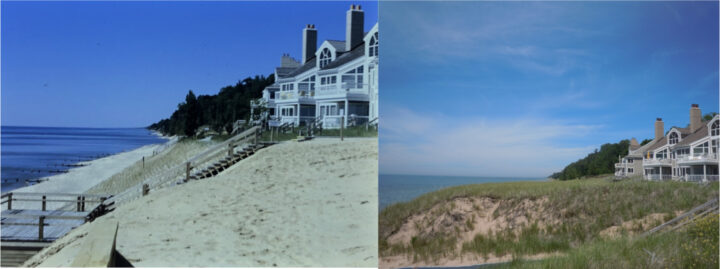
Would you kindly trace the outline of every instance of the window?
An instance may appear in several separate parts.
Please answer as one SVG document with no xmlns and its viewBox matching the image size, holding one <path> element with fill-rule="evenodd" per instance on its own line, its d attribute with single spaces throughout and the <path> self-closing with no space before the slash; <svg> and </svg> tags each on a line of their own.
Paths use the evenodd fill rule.
<svg viewBox="0 0 720 269">
<path fill-rule="evenodd" d="M 282 84 L 281 88 L 283 92 L 284 91 L 290 91 L 294 90 L 294 84 L 290 83 L 288 84 Z"/>
<path fill-rule="evenodd" d="M 628 164 L 629 163 L 633 163 L 633 159 L 627 159 Z"/>
<path fill-rule="evenodd" d="M 301 81 L 298 85 L 298 90 L 303 92 L 311 91 L 311 92 L 315 90 L 315 76 L 311 76 Z"/>
<path fill-rule="evenodd" d="M 659 152 L 658 151 L 655 155 L 655 158 L 658 159 L 667 159 L 667 149 L 664 150 Z"/>
<path fill-rule="evenodd" d="M 678 136 L 676 132 L 672 132 L 669 136 L 669 144 L 673 145 L 677 143 L 678 141 Z"/>
<path fill-rule="evenodd" d="M 693 155 L 695 156 L 699 156 L 703 155 L 708 152 L 708 142 L 703 143 L 693 148 Z"/>
<path fill-rule="evenodd" d="M 378 37 L 378 33 L 376 32 L 371 38 L 369 42 L 369 56 L 378 56 L 378 46 L 379 42 Z"/>
<path fill-rule="evenodd" d="M 628 172 L 629 174 L 633 174 L 634 172 L 634 168 L 628 168 Z"/>
<path fill-rule="evenodd" d="M 319 60 L 319 67 L 322 68 L 326 66 L 330 63 L 332 58 L 330 50 L 328 48 L 324 48 L 322 52 L 321 53 Z"/>
<path fill-rule="evenodd" d="M 343 89 L 344 88 L 362 88 L 363 86 L 363 78 L 364 66 L 360 66 L 358 67 L 353 69 L 347 72 L 342 75 L 342 80 L 341 80 Z"/>
<path fill-rule="evenodd" d="M 711 136 L 716 136 L 720 135 L 720 120 L 715 120 L 717 121 L 714 121 L 711 127 Z"/>
<path fill-rule="evenodd" d="M 324 76 L 326 77 L 321 77 L 321 85 L 326 85 L 335 84 L 337 82 L 336 77 L 337 76 Z"/>
</svg>

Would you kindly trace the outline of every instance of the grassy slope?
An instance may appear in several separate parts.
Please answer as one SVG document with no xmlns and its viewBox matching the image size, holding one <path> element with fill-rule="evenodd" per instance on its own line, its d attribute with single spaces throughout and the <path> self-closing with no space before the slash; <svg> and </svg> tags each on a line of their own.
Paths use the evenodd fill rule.
<svg viewBox="0 0 720 269">
<path fill-rule="evenodd" d="M 711 214 L 678 231 L 668 232 L 637 239 L 621 238 L 616 240 L 598 241 L 570 251 L 567 255 L 554 257 L 536 261 L 517 260 L 496 268 L 718 268 L 718 252 L 719 236 L 718 222 L 719 218 L 718 214 Z"/>
<path fill-rule="evenodd" d="M 410 202 L 391 205 L 381 212 L 379 218 L 380 256 L 403 255 L 412 255 L 417 260 L 435 260 L 441 256 L 452 256 L 464 251 L 484 256 L 490 253 L 497 255 L 522 255 L 560 251 L 565 252 L 575 247 L 598 241 L 600 231 L 623 222 L 641 218 L 653 213 L 668 213 L 668 217 L 673 216 L 675 211 L 689 209 L 706 201 L 711 197 L 717 196 L 718 185 L 704 186 L 692 183 L 631 181 L 613 182 L 604 177 L 584 180 L 536 182 L 491 183 L 453 187 L 426 194 Z M 478 236 L 471 242 L 465 243 L 461 249 L 455 249 L 456 241 L 451 237 L 436 236 L 429 238 L 416 238 L 409 246 L 392 245 L 387 242 L 387 238 L 402 225 L 406 218 L 417 213 L 427 211 L 436 204 L 452 200 L 458 197 L 487 197 L 503 200 L 503 207 L 508 208 L 522 199 L 538 199 L 547 196 L 549 210 L 562 220 L 562 224 L 556 227 L 537 227 L 532 225 L 523 229 L 519 234 L 508 233 L 497 233 L 491 236 Z"/>
</svg>

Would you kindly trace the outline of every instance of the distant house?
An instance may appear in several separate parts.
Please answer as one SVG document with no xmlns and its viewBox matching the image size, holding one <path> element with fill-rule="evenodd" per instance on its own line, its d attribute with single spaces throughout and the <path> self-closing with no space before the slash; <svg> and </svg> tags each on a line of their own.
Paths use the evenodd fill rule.
<svg viewBox="0 0 720 269">
<path fill-rule="evenodd" d="M 251 102 L 253 107 L 263 107 L 264 111 L 260 115 L 260 121 L 272 119 L 284 124 L 291 124 L 297 126 L 313 123 L 320 124 L 325 128 L 339 128 L 342 120 L 346 126 L 363 124 L 376 119 L 378 115 L 378 53 L 379 43 L 377 22 L 368 32 L 364 32 L 364 13 L 360 5 L 352 5 L 346 14 L 346 40 L 325 40 L 317 48 L 317 30 L 314 25 L 308 24 L 303 30 L 302 57 L 299 61 L 286 54 L 281 57 L 281 65 L 275 69 L 275 83 L 263 90 L 262 99 Z"/>
<path fill-rule="evenodd" d="M 649 180 L 660 180 L 701 181 L 717 181 L 719 173 L 718 168 L 718 153 L 720 145 L 720 115 L 716 115 L 711 120 L 703 122 L 700 107 L 696 104 L 692 104 L 690 111 L 690 122 L 687 128 L 672 127 L 665 135 L 664 124 L 661 118 L 657 118 L 655 125 L 655 138 L 649 143 L 640 147 L 634 138 L 631 142 L 628 156 L 623 157 L 620 162 L 615 164 L 615 175 L 623 177 L 627 176 L 640 175 Z"/>
</svg>

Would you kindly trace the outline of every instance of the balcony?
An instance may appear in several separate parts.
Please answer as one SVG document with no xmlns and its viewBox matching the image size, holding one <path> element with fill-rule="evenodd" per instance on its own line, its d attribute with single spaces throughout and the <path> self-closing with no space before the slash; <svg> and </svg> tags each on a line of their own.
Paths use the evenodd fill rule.
<svg viewBox="0 0 720 269">
<path fill-rule="evenodd" d="M 685 181 L 692 182 L 701 182 L 714 181 L 718 181 L 718 180 L 720 176 L 716 175 L 686 175 L 681 178 Z"/>
<path fill-rule="evenodd" d="M 276 94 L 277 100 L 311 100 L 315 94 L 315 91 L 310 90 L 312 91 L 285 91 L 277 92 Z"/>
<path fill-rule="evenodd" d="M 643 162 L 643 166 L 671 166 L 672 164 L 672 160 L 670 159 L 644 159 Z"/>
<path fill-rule="evenodd" d="M 349 94 L 361 94 L 368 95 L 368 89 L 364 88 L 365 84 L 361 83 L 352 83 L 346 82 L 346 83 L 326 85 L 322 85 L 318 87 L 317 93 L 316 93 L 318 97 L 326 97 L 339 96 L 343 97 Z"/>
<path fill-rule="evenodd" d="M 677 159 L 677 163 L 680 164 L 686 164 L 684 165 L 693 164 L 717 164 L 718 162 L 718 154 L 705 153 L 703 154 L 696 154 L 679 156 Z"/>
<path fill-rule="evenodd" d="M 650 174 L 645 176 L 645 178 L 649 180 L 670 180 L 672 179 L 672 175 L 668 175 L 662 174 L 664 175 L 656 174 Z"/>
<path fill-rule="evenodd" d="M 625 168 L 626 164 L 624 163 L 615 163 L 615 168 Z"/>
</svg>

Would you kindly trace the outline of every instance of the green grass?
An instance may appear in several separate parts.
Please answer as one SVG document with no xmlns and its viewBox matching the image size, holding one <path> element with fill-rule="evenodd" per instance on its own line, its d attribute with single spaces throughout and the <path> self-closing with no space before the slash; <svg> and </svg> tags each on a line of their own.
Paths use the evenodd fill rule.
<svg viewBox="0 0 720 269">
<path fill-rule="evenodd" d="M 573 248 L 600 240 L 599 232 L 609 227 L 622 224 L 622 222 L 642 218 L 653 213 L 665 213 L 673 216 L 676 210 L 687 210 L 717 196 L 718 183 L 714 183 L 709 186 L 679 182 L 653 182 L 630 180 L 612 182 L 611 177 L 606 177 L 581 180 L 559 181 L 494 183 L 459 186 L 445 189 L 423 195 L 412 201 L 389 206 L 379 213 L 379 243 L 381 256 L 402 255 L 410 255 L 416 260 L 435 260 L 450 253 L 474 253 L 481 256 L 492 254 L 497 256 L 510 254 L 516 256 L 553 252 L 567 252 Z M 452 241 L 452 233 L 436 233 L 432 237 L 417 239 L 423 244 L 413 244 L 407 245 L 391 244 L 386 240 L 394 231 L 398 230 L 408 217 L 428 210 L 436 205 L 460 197 L 487 197 L 503 201 L 495 213 L 496 217 L 504 214 L 524 199 L 540 199 L 544 197 L 548 199 L 546 211 L 554 217 L 561 220 L 559 225 L 544 227 L 533 225 L 522 228 L 517 234 L 509 231 L 498 231 L 493 234 L 475 237 L 471 242 L 465 242 L 459 250 L 456 245 L 446 243 Z M 441 255 L 432 255 L 432 247 L 438 253 L 445 253 Z"/>
<path fill-rule="evenodd" d="M 691 224 L 686 229 L 658 234 L 647 237 L 634 239 L 623 237 L 616 240 L 600 240 L 570 251 L 565 255 L 557 256 L 535 261 L 517 260 L 496 268 L 718 268 L 718 247 L 720 234 L 718 228 L 719 214 L 711 214 Z"/>
</svg>

